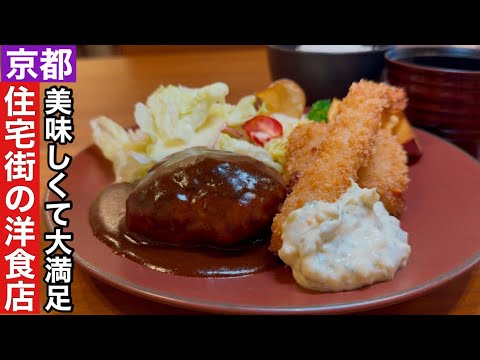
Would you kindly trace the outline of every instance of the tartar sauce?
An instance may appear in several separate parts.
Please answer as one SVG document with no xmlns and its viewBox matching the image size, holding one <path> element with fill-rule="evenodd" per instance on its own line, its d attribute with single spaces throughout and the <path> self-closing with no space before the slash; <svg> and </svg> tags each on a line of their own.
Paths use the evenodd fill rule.
<svg viewBox="0 0 480 360">
<path fill-rule="evenodd" d="M 335 292 L 355 289 L 378 282 L 389 280 L 393 278 L 398 269 L 406 265 L 411 250 L 408 241 L 408 234 L 400 228 L 400 223 L 398 219 L 388 214 L 375 189 L 361 189 L 353 180 L 351 187 L 334 204 L 321 201 L 312 201 L 289 214 L 282 227 L 283 246 L 279 251 L 280 258 L 292 268 L 293 275 L 298 284 L 306 288 L 323 292 Z"/>
</svg>

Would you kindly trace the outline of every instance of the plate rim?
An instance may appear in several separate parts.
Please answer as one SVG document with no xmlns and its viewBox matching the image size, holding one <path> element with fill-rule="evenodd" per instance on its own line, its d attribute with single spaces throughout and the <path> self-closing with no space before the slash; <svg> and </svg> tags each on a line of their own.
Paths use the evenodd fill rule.
<svg viewBox="0 0 480 360">
<path fill-rule="evenodd" d="M 208 301 L 196 298 L 189 298 L 168 293 L 163 293 L 141 286 L 104 272 L 86 261 L 74 253 L 74 258 L 77 263 L 97 278 L 109 284 L 130 294 L 161 303 L 173 306 L 212 313 L 235 314 L 263 314 L 267 315 L 308 314 L 329 314 L 352 313 L 393 305 L 425 294 L 468 272 L 480 262 L 480 251 L 465 262 L 452 270 L 427 282 L 405 291 L 398 292 L 383 296 L 369 299 L 364 301 L 340 303 L 329 305 L 302 307 L 287 307 L 239 305 L 235 305 L 218 302 Z"/>
<path fill-rule="evenodd" d="M 162 292 L 144 287 L 114 275 L 107 273 L 88 262 L 75 252 L 73 254 L 74 261 L 93 276 L 109 285 L 135 296 L 176 307 L 212 313 L 233 314 L 279 315 L 298 314 L 331 314 L 354 313 L 389 306 L 423 295 L 472 270 L 476 265 L 480 264 L 480 249 L 475 254 L 453 269 L 415 287 L 402 291 L 360 301 L 316 306 L 289 307 L 281 306 L 238 305 L 181 296 L 166 292 Z M 435 134 L 415 127 L 414 130 L 435 138 L 462 153 L 476 163 L 480 169 L 480 162 L 467 152 Z M 53 231 L 54 223 L 42 205 L 42 214 L 48 231 Z M 95 144 L 92 143 L 84 147 L 74 155 L 73 159 Z M 43 199 L 44 203 L 48 200 L 51 190 L 47 187 Z"/>
</svg>

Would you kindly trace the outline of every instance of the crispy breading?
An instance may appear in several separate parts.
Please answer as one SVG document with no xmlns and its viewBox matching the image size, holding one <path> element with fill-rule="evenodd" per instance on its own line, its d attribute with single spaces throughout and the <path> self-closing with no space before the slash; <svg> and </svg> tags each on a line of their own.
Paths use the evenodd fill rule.
<svg viewBox="0 0 480 360">
<path fill-rule="evenodd" d="M 358 83 L 352 84 L 347 95 L 339 106 L 339 110 L 335 120 L 328 128 L 328 133 L 326 138 L 321 144 L 316 154 L 309 159 L 308 164 L 287 197 L 280 212 L 275 217 L 272 226 L 272 238 L 270 246 L 270 250 L 277 254 L 282 245 L 281 234 L 283 224 L 288 214 L 302 206 L 309 201 L 318 200 L 329 202 L 334 202 L 351 186 L 351 178 L 356 182 L 358 169 L 366 165 L 372 153 L 373 147 L 380 124 L 383 110 L 391 106 L 396 97 L 395 92 L 391 87 L 385 84 L 362 80 Z"/>
<path fill-rule="evenodd" d="M 320 146 L 327 136 L 328 128 L 327 123 L 310 122 L 310 123 L 297 126 L 291 133 L 288 138 L 285 162 L 285 175 L 287 183 L 292 187 L 303 171 L 309 164 L 311 158 L 315 157 Z"/>
<path fill-rule="evenodd" d="M 372 156 L 367 165 L 358 171 L 358 184 L 362 187 L 376 188 L 387 210 L 394 216 L 400 216 L 404 207 L 402 196 L 406 189 L 408 181 L 407 155 L 402 147 L 391 134 L 395 127 L 407 104 L 407 96 L 403 89 L 391 86 L 387 86 L 386 93 L 389 100 L 389 105 L 382 113 L 382 127 L 379 131 L 379 137 L 375 142 Z M 303 171 L 308 165 L 310 160 L 327 136 L 328 126 L 333 126 L 342 100 L 333 99 L 328 118 L 328 124 L 312 122 L 298 127 L 290 134 L 286 155 L 285 176 L 291 189 Z"/>
<path fill-rule="evenodd" d="M 389 213 L 395 216 L 400 216 L 404 208 L 404 202 L 402 196 L 407 187 L 408 179 L 407 155 L 402 146 L 388 130 L 380 129 L 376 138 L 372 155 L 365 167 L 360 168 L 357 174 L 359 186 L 363 188 L 376 188 L 385 207 Z M 289 137 L 286 159 L 286 179 L 291 189 L 308 165 L 310 160 L 316 153 L 326 137 L 328 126 L 324 123 L 316 123 L 312 122 L 298 127 L 293 130 Z"/>
<path fill-rule="evenodd" d="M 374 152 L 366 167 L 359 168 L 358 175 L 358 183 L 361 188 L 376 188 L 382 202 L 389 213 L 395 216 L 400 216 L 404 208 L 404 202 L 402 196 L 406 190 L 409 179 L 408 174 L 407 155 L 401 144 L 399 144 L 395 137 L 386 130 L 380 129 L 376 138 L 374 148 Z"/>
</svg>

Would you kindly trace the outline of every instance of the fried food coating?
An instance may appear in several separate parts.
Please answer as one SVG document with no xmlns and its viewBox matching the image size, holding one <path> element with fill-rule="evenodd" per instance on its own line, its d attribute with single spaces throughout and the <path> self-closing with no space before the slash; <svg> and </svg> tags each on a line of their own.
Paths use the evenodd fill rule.
<svg viewBox="0 0 480 360">
<path fill-rule="evenodd" d="M 272 226 L 272 238 L 270 246 L 270 250 L 277 254 L 282 245 L 281 235 L 282 231 L 282 226 L 288 214 L 302 206 L 309 201 L 320 200 L 333 203 L 350 187 L 352 178 L 356 182 L 358 169 L 366 165 L 372 153 L 377 133 L 380 127 L 382 111 L 397 102 L 394 88 L 385 84 L 362 80 L 352 84 L 347 95 L 339 106 L 339 110 L 334 122 L 328 126 L 327 136 L 318 149 L 315 155 L 308 159 L 308 164 L 299 177 L 285 201 L 280 212 L 275 216 Z"/>
<path fill-rule="evenodd" d="M 397 217 L 401 215 L 405 206 L 402 196 L 406 190 L 409 180 L 408 176 L 407 155 L 402 146 L 388 130 L 379 129 L 375 142 L 372 155 L 366 166 L 360 168 L 357 174 L 358 178 L 358 183 L 361 188 L 376 188 L 385 207 L 389 213 Z M 317 152 L 327 135 L 327 125 L 323 123 L 304 124 L 296 128 L 289 137 L 289 145 L 286 158 L 286 177 L 289 188 L 292 188 L 308 165 L 310 160 Z"/>
<path fill-rule="evenodd" d="M 294 185 L 305 169 L 309 164 L 311 158 L 315 157 L 328 132 L 328 127 L 326 123 L 310 122 L 310 123 L 297 126 L 291 133 L 288 138 L 285 166 L 285 176 L 287 184 L 291 187 Z"/>
<path fill-rule="evenodd" d="M 401 144 L 386 130 L 380 129 L 377 136 L 374 147 L 374 152 L 367 166 L 360 168 L 358 172 L 358 183 L 361 188 L 376 188 L 382 202 L 389 213 L 397 217 L 402 214 L 405 204 L 402 195 L 406 191 L 409 179 L 408 174 L 407 155 Z"/>
</svg>

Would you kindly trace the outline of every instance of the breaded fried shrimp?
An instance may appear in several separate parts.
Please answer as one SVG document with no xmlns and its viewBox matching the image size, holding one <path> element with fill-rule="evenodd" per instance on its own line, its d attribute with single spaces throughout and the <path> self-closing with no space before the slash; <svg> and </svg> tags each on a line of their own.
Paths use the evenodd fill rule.
<svg viewBox="0 0 480 360">
<path fill-rule="evenodd" d="M 310 123 L 297 126 L 288 137 L 288 144 L 286 153 L 285 170 L 285 175 L 287 182 L 293 185 L 295 180 L 304 170 L 308 165 L 311 158 L 314 157 L 320 146 L 327 136 L 328 126 L 326 123 L 310 122 Z"/>
<path fill-rule="evenodd" d="M 287 197 L 280 212 L 275 217 L 272 226 L 272 238 L 270 248 L 276 254 L 282 245 L 281 235 L 283 223 L 290 212 L 299 208 L 309 201 L 320 200 L 327 202 L 334 202 L 350 187 L 352 178 L 356 182 L 358 169 L 366 165 L 371 155 L 377 132 L 380 126 L 382 111 L 389 106 L 392 93 L 388 85 L 363 80 L 358 83 L 352 84 L 348 94 L 339 106 L 339 112 L 334 123 L 329 127 L 327 136 L 314 156 L 312 156 L 303 172 Z"/>
<path fill-rule="evenodd" d="M 404 202 L 402 196 L 406 189 L 409 180 L 408 176 L 407 155 L 401 144 L 396 141 L 395 137 L 386 130 L 380 129 L 377 136 L 374 147 L 374 151 L 371 158 L 366 166 L 359 169 L 358 174 L 358 185 L 362 188 L 376 188 L 382 202 L 389 213 L 395 216 L 400 216 L 404 208 Z"/>
</svg>

